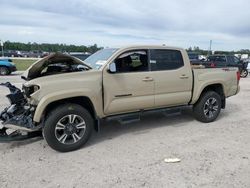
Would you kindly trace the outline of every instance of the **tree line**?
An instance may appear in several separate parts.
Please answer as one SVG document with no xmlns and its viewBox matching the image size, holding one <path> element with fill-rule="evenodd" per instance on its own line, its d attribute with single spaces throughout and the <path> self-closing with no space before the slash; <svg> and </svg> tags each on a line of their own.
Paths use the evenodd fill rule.
<svg viewBox="0 0 250 188">
<path fill-rule="evenodd" d="M 27 43 L 15 42 L 6 41 L 5 43 L 4 41 L 4 50 L 9 50 L 28 51 L 34 51 L 53 52 L 86 52 L 93 53 L 102 48 L 100 47 L 98 47 L 97 44 L 95 44 L 90 46 L 80 45 L 71 45 L 61 44 L 57 44 L 41 43 L 43 44 L 35 43 L 36 42 L 32 43 L 31 42 Z"/>
<path fill-rule="evenodd" d="M 214 51 L 214 54 L 227 54 L 225 55 L 234 54 L 246 54 L 250 55 L 250 50 L 248 49 L 242 49 L 238 51 Z M 186 50 L 189 52 L 193 52 L 197 53 L 201 55 L 208 55 L 212 53 L 211 51 L 207 50 L 200 49 L 198 46 L 193 46 L 195 47 L 190 47 Z"/>
<path fill-rule="evenodd" d="M 4 44 L 4 49 L 7 50 L 29 51 L 34 51 L 53 52 L 86 52 L 93 53 L 101 49 L 102 49 L 102 47 L 98 47 L 97 44 L 91 45 L 92 46 L 78 45 L 56 44 L 42 43 L 41 44 L 33 42 L 26 43 L 16 42 L 6 41 Z M 250 56 L 250 50 L 248 49 L 241 49 L 243 50 L 235 51 L 216 51 L 213 53 L 218 54 L 249 54 Z M 195 47 L 190 47 L 186 50 L 189 52 L 195 52 L 202 55 L 207 55 L 212 53 L 208 50 L 205 50 L 201 49 L 197 46 L 193 46 Z"/>
</svg>

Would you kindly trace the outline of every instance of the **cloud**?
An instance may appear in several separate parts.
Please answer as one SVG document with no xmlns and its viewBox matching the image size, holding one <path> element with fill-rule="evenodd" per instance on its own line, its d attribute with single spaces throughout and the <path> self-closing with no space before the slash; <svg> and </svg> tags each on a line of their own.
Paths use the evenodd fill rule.
<svg viewBox="0 0 250 188">
<path fill-rule="evenodd" d="M 130 44 L 167 44 L 186 48 L 190 46 L 199 46 L 207 50 L 210 40 L 213 40 L 213 49 L 228 50 L 246 48 L 250 48 L 250 23 L 248 20 L 250 16 L 250 12 L 248 8 L 250 4 L 249 0 L 240 0 L 232 2 L 225 0 L 177 0 L 173 1 L 167 0 L 139 0 L 135 1 L 129 0 L 124 1 L 114 0 L 107 1 L 95 0 L 73 0 L 69 1 L 63 0 L 34 0 L 30 1 L 18 0 L 13 1 L 5 0 L 0 0 L 1 7 L 0 28 L 0 38 L 6 40 L 28 42 L 28 41 L 58 43 L 79 44 L 90 45 L 94 43 L 104 46 L 118 46 Z"/>
</svg>

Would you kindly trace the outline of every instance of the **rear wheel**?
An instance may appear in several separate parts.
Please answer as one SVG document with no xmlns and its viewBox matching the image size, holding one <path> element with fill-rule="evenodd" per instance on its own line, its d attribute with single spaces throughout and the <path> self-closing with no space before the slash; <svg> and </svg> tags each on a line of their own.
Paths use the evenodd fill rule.
<svg viewBox="0 0 250 188">
<path fill-rule="evenodd" d="M 10 72 L 7 67 L 0 67 L 0 75 L 6 75 L 10 74 Z"/>
<path fill-rule="evenodd" d="M 81 148 L 89 139 L 91 135 L 94 126 L 94 122 L 92 117 L 88 111 L 80 105 L 74 104 L 67 104 L 58 107 L 50 112 L 45 121 L 45 125 L 43 131 L 43 135 L 49 146 L 58 151 L 62 152 L 66 152 L 75 150 Z"/>
<path fill-rule="evenodd" d="M 241 71 L 241 75 L 239 75 L 243 78 L 246 78 L 248 75 L 248 70 L 245 69 Z"/>
<path fill-rule="evenodd" d="M 217 118 L 221 110 L 221 98 L 219 94 L 213 91 L 209 91 L 203 94 L 202 95 L 196 104 L 194 105 L 193 110 L 195 118 L 200 121 L 203 122 L 207 123 L 212 122 Z"/>
</svg>

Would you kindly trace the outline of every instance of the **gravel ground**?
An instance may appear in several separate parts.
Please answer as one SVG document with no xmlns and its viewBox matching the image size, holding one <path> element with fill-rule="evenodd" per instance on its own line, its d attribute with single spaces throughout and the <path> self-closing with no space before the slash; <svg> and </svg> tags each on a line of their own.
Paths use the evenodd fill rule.
<svg viewBox="0 0 250 188">
<path fill-rule="evenodd" d="M 250 187 L 250 126 L 249 122 L 250 100 L 250 78 L 241 79 L 241 92 L 227 100 L 227 107 L 222 112 L 217 121 L 209 124 L 200 123 L 187 113 L 170 117 L 166 117 L 161 114 L 155 114 L 144 116 L 140 122 L 120 126 L 117 122 L 105 122 L 100 133 L 95 133 L 89 143 L 83 148 L 77 151 L 68 153 L 59 153 L 51 149 L 44 140 L 38 138 L 21 142 L 5 143 L 0 143 L 0 187 L 23 187 L 27 188 L 40 187 L 109 187 L 174 187 L 178 188 L 187 187 L 214 187 L 237 188 Z M 0 82 L 9 80 L 21 87 L 18 75 L 0 77 Z M 6 89 L 0 88 L 0 109 L 7 105 L 4 95 L 8 93 Z M 178 163 L 165 163 L 164 159 L 169 157 L 177 157 L 182 160 Z"/>
</svg>

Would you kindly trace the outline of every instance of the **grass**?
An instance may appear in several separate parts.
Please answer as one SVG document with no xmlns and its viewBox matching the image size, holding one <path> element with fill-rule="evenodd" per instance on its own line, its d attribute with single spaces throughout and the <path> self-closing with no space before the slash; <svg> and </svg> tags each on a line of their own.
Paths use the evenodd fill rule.
<svg viewBox="0 0 250 188">
<path fill-rule="evenodd" d="M 14 64 L 15 62 L 18 71 L 23 71 L 25 70 L 36 61 L 38 60 L 24 59 L 13 59 L 14 60 L 12 60 Z"/>
</svg>

